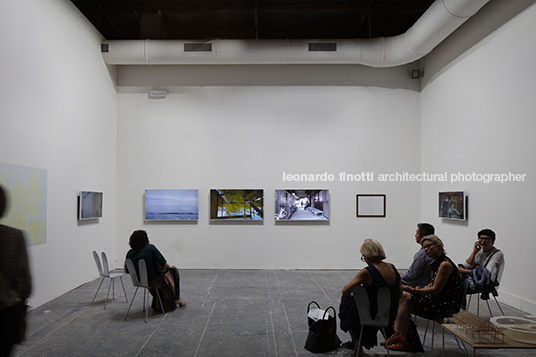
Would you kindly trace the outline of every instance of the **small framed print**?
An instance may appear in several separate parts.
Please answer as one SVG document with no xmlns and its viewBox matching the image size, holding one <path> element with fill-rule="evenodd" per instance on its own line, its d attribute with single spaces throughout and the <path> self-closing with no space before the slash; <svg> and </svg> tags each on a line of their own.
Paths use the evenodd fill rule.
<svg viewBox="0 0 536 357">
<path fill-rule="evenodd" d="M 451 191 L 449 192 L 439 192 L 439 217 L 443 219 L 448 219 L 461 221 L 465 221 L 467 218 L 467 201 L 468 197 L 464 191 Z"/>
<path fill-rule="evenodd" d="M 356 194 L 356 213 L 357 217 L 386 217 L 386 194 Z"/>
</svg>

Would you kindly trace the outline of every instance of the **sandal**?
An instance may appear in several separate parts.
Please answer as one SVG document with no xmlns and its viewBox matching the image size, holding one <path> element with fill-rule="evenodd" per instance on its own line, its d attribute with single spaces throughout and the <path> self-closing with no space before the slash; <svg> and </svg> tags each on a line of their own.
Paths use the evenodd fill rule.
<svg viewBox="0 0 536 357">
<path fill-rule="evenodd" d="M 381 342 L 380 344 L 381 346 L 385 346 L 387 342 L 387 345 L 392 345 L 396 344 L 405 343 L 406 342 L 403 336 L 404 335 L 399 335 L 395 337 L 391 337 L 386 340 L 386 342 Z"/>
<path fill-rule="evenodd" d="M 389 350 L 404 351 L 409 351 L 411 350 L 410 347 L 408 343 L 400 343 L 391 345 L 388 346 Z"/>
</svg>

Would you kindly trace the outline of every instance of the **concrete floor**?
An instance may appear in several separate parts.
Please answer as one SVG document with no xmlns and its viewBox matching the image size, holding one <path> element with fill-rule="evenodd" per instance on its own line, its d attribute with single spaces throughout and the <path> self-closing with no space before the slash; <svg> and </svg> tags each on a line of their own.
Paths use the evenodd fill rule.
<svg viewBox="0 0 536 357">
<path fill-rule="evenodd" d="M 181 270 L 182 297 L 188 305 L 165 315 L 149 310 L 148 322 L 144 323 L 142 309 L 143 294 L 140 288 L 134 301 L 127 321 L 123 321 L 129 305 L 126 301 L 120 283 L 116 280 L 114 300 L 110 300 L 104 310 L 108 281 L 103 284 L 94 304 L 90 305 L 99 284 L 100 278 L 83 285 L 29 312 L 29 329 L 26 342 L 15 348 L 13 355 L 22 357 L 39 356 L 182 356 L 194 357 L 209 356 L 255 357 L 266 356 L 314 356 L 303 347 L 308 333 L 306 313 L 309 302 L 315 300 L 323 308 L 334 306 L 338 312 L 341 288 L 355 275 L 356 271 L 254 270 Z M 476 356 L 535 356 L 534 350 L 479 350 Z M 462 356 L 466 353 L 459 348 L 452 336 L 447 334 L 445 338 L 445 356 Z M 434 355 L 441 356 L 441 329 L 436 325 L 436 337 Z M 386 356 L 384 348 L 376 347 L 370 350 L 365 350 L 362 356 Z M 128 275 L 123 280 L 130 303 L 135 290 Z M 316 356 L 352 356 L 352 351 L 341 349 Z M 425 346 L 426 354 L 417 354 L 392 351 L 392 355 L 430 355 L 430 339 L 429 334 Z M 506 315 L 525 316 L 522 312 L 502 304 Z M 417 319 L 418 329 L 422 339 L 426 320 Z M 480 305 L 480 313 L 483 318 L 490 318 L 485 303 Z M 349 340 L 349 335 L 338 330 L 339 337 L 344 342 Z M 494 315 L 499 313 L 494 301 L 491 305 Z M 473 298 L 469 310 L 475 312 L 475 299 Z"/>
</svg>

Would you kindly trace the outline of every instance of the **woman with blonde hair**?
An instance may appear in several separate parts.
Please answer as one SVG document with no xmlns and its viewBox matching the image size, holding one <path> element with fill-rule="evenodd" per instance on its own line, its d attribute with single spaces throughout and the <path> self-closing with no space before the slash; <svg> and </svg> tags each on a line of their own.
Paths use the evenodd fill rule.
<svg viewBox="0 0 536 357">
<path fill-rule="evenodd" d="M 461 300 L 461 284 L 460 275 L 456 266 L 446 255 L 443 243 L 440 238 L 435 235 L 428 235 L 421 239 L 421 245 L 429 258 L 433 259 L 431 275 L 431 283 L 425 287 L 413 287 L 402 285 L 403 294 L 400 300 L 398 312 L 395 323 L 395 332 L 387 341 L 390 349 L 394 350 L 409 351 L 410 349 L 407 339 L 407 333 L 409 325 L 409 314 L 415 314 L 421 317 L 432 320 L 442 319 L 451 316 L 459 311 Z"/>
<path fill-rule="evenodd" d="M 373 239 L 366 239 L 362 244 L 360 248 L 361 255 L 361 260 L 367 264 L 349 283 L 344 286 L 342 293 L 339 316 L 341 320 L 341 329 L 351 334 L 351 340 L 343 344 L 344 348 L 354 349 L 355 347 L 361 326 L 357 309 L 352 293 L 354 287 L 361 285 L 365 287 L 370 300 L 371 315 L 375 316 L 377 312 L 377 293 L 379 288 L 384 286 L 388 287 L 391 293 L 390 326 L 394 322 L 396 315 L 401 292 L 400 287 L 400 275 L 394 265 L 382 261 L 387 258 L 383 248 L 379 242 Z M 363 347 L 368 349 L 377 345 L 377 341 L 376 337 L 378 328 L 367 326 L 363 330 L 362 343 Z"/>
</svg>

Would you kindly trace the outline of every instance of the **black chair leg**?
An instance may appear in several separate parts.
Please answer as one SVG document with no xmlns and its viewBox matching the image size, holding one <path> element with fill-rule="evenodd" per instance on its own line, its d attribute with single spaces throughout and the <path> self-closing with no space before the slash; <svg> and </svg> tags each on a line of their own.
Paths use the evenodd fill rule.
<svg viewBox="0 0 536 357">
<path fill-rule="evenodd" d="M 387 342 L 388 337 L 387 336 L 385 330 L 386 329 L 382 327 L 383 335 L 385 339 L 385 347 L 387 351 L 387 354 L 390 355 L 389 348 Z"/>
</svg>

